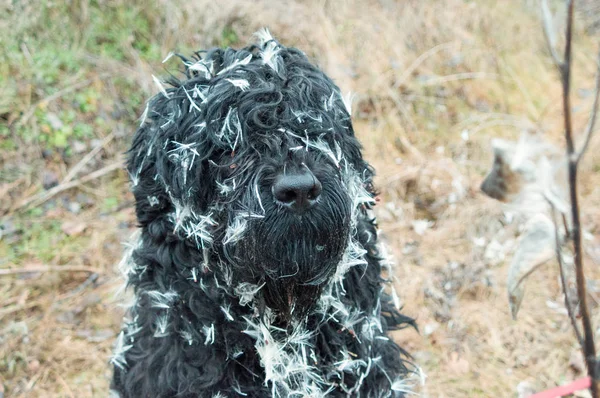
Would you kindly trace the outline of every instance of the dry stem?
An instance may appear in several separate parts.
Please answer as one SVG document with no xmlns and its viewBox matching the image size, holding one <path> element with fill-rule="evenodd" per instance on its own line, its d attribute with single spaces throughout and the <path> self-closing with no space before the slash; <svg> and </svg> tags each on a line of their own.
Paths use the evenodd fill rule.
<svg viewBox="0 0 600 398">
<path fill-rule="evenodd" d="M 124 163 L 123 159 L 119 157 L 117 160 L 100 169 L 93 172 L 76 180 L 62 183 L 59 185 L 54 187 L 47 191 L 42 192 L 25 199 L 12 210 L 14 211 L 34 206 L 40 205 L 54 196 L 59 193 L 107 174 L 115 170 L 121 169 L 124 167 Z"/>
<path fill-rule="evenodd" d="M 561 251 L 561 243 L 559 235 L 559 230 L 558 223 L 556 219 L 556 210 L 553 204 L 549 201 L 552 212 L 552 219 L 555 230 L 555 244 L 556 256 L 559 264 L 561 284 L 562 284 L 564 294 L 565 304 L 570 320 L 578 341 L 582 348 L 584 345 L 584 340 L 577 322 L 575 311 L 571 304 L 572 302 L 568 292 L 568 287 L 564 263 Z"/>
<path fill-rule="evenodd" d="M 64 266 L 40 266 L 24 268 L 14 268 L 0 269 L 0 276 L 1 276 L 30 273 L 47 272 L 79 272 L 98 273 L 102 273 L 103 271 L 99 269 L 85 266 L 70 266 L 66 265 Z"/>
<path fill-rule="evenodd" d="M 577 182 L 578 162 L 586 148 L 592 133 L 597 111 L 598 101 L 599 75 L 596 79 L 596 92 L 591 116 L 585 134 L 584 144 L 577 154 L 573 138 L 573 131 L 571 115 L 570 92 L 571 77 L 574 0 L 568 0 L 567 22 L 565 36 L 565 48 L 563 60 L 558 59 L 552 40 L 553 36 L 551 18 L 546 2 L 542 0 L 542 13 L 544 20 L 545 34 L 552 56 L 560 74 L 563 91 L 563 108 L 565 135 L 567 149 L 568 169 L 568 180 L 572 226 L 570 233 L 573 243 L 573 247 L 578 297 L 583 329 L 583 340 L 581 346 L 586 362 L 588 373 L 592 381 L 590 389 L 593 398 L 598 398 L 598 385 L 596 381 L 596 353 L 592 323 L 587 303 L 586 282 L 583 265 L 580 214 L 577 189 Z M 561 269 L 561 275 L 565 296 L 567 298 L 567 290 Z M 574 312 L 567 299 L 566 303 L 569 313 Z M 575 325 L 574 327 L 576 335 L 580 340 L 580 333 Z M 562 261 L 558 252 L 558 257 L 562 268 Z"/>
</svg>

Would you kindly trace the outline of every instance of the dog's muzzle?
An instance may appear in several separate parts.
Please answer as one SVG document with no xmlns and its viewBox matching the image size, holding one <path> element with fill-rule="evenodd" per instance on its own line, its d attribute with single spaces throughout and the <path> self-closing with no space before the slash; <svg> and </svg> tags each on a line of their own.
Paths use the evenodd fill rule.
<svg viewBox="0 0 600 398">
<path fill-rule="evenodd" d="M 323 288 L 334 274 L 345 252 L 349 240 L 352 201 L 348 195 L 347 188 L 335 172 L 321 165 L 289 162 L 262 185 L 260 203 L 264 210 L 264 216 L 250 221 L 244 235 L 236 244 L 227 247 L 229 257 L 241 265 L 236 274 L 242 281 L 264 286 L 261 292 L 266 305 L 285 317 L 302 317 L 314 306 Z M 247 207 L 251 207 L 254 193 L 249 191 Z"/>
</svg>

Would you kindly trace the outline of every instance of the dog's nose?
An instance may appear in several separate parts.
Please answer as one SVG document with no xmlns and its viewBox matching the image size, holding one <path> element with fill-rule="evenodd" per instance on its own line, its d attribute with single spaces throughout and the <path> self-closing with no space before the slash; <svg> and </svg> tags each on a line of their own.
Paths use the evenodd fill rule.
<svg viewBox="0 0 600 398">
<path fill-rule="evenodd" d="M 299 172 L 282 174 L 277 177 L 272 187 L 272 192 L 275 199 L 286 207 L 298 211 L 304 211 L 315 205 L 322 190 L 322 185 L 310 170 L 306 169 Z"/>
</svg>

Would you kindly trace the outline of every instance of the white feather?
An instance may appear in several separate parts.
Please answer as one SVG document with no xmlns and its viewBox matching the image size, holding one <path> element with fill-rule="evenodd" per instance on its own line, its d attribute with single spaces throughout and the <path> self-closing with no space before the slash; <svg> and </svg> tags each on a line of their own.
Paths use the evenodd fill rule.
<svg viewBox="0 0 600 398">
<path fill-rule="evenodd" d="M 156 308 L 169 309 L 171 305 L 179 296 L 175 291 L 171 290 L 163 292 L 156 290 L 149 290 L 144 293 L 150 298 L 152 308 Z"/>
<path fill-rule="evenodd" d="M 166 63 L 168 60 L 174 56 L 174 53 L 173 52 L 169 52 L 165 58 L 163 59 L 162 63 Z"/>
<path fill-rule="evenodd" d="M 169 94 L 168 93 L 162 83 L 156 76 L 152 75 L 153 80 L 155 84 L 156 84 L 160 91 L 166 98 L 170 98 Z"/>
<path fill-rule="evenodd" d="M 261 58 L 264 64 L 268 66 L 276 72 L 278 72 L 278 64 L 280 48 L 276 42 L 271 40 L 265 45 L 260 53 Z"/>
<path fill-rule="evenodd" d="M 244 306 L 250 303 L 254 300 L 254 297 L 260 290 L 265 284 L 257 285 L 245 282 L 242 283 L 235 287 L 235 293 L 239 298 L 240 305 Z"/>
<path fill-rule="evenodd" d="M 229 82 L 234 86 L 241 89 L 242 91 L 246 91 L 250 86 L 249 82 L 247 80 L 243 79 L 225 79 Z"/>
<path fill-rule="evenodd" d="M 154 337 L 157 338 L 165 337 L 169 335 L 169 334 L 167 330 L 169 323 L 168 317 L 166 314 L 162 314 L 157 317 L 155 325 L 156 329 L 155 330 Z"/>
<path fill-rule="evenodd" d="M 256 32 L 255 35 L 259 40 L 261 46 L 263 46 L 270 41 L 274 40 L 274 39 L 268 29 L 269 28 L 263 27 Z"/>
<path fill-rule="evenodd" d="M 215 331 L 214 324 L 211 324 L 211 327 L 203 326 L 203 332 L 206 336 L 205 343 L 204 341 L 204 345 L 213 344 L 215 340 Z"/>
<path fill-rule="evenodd" d="M 211 79 L 213 74 L 214 68 L 213 62 L 212 60 L 208 62 L 208 63 L 203 60 L 201 60 L 193 64 L 189 65 L 188 66 L 188 70 L 200 72 L 203 72 L 204 74 L 205 79 Z"/>
<path fill-rule="evenodd" d="M 354 98 L 354 94 L 353 94 L 350 92 L 349 91 L 346 95 L 346 96 L 341 97 L 344 105 L 349 115 L 352 115 L 352 105 Z"/>
<path fill-rule="evenodd" d="M 223 242 L 224 245 L 237 242 L 238 240 L 242 238 L 247 226 L 247 220 L 243 217 L 241 215 L 237 215 L 232 222 L 228 225 L 226 233 Z"/>
<path fill-rule="evenodd" d="M 226 73 L 240 66 L 246 65 L 250 62 L 252 58 L 252 54 L 249 54 L 248 56 L 241 60 L 237 60 L 235 61 L 229 66 L 223 69 L 217 73 L 217 75 L 221 75 Z"/>
<path fill-rule="evenodd" d="M 223 313 L 228 321 L 233 321 L 234 319 L 230 312 L 230 305 L 226 306 L 221 306 L 220 308 Z"/>
<path fill-rule="evenodd" d="M 121 369 L 125 369 L 127 363 L 125 357 L 126 352 L 133 346 L 126 344 L 125 339 L 125 335 L 123 331 L 121 331 L 117 339 L 115 347 L 113 356 L 111 358 L 110 362 L 115 366 Z"/>
<path fill-rule="evenodd" d="M 146 121 L 148 115 L 149 109 L 149 105 L 147 102 L 143 113 L 140 118 L 140 127 L 142 127 Z"/>
</svg>

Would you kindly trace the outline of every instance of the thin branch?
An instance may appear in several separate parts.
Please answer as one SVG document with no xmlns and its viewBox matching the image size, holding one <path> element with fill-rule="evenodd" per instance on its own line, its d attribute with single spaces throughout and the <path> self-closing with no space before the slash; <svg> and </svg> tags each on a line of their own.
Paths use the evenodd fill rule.
<svg viewBox="0 0 600 398">
<path fill-rule="evenodd" d="M 29 309 L 35 307 L 40 306 L 47 300 L 36 300 L 34 301 L 28 302 L 21 304 L 17 304 L 4 307 L 0 309 L 0 320 L 5 316 L 17 312 Z"/>
<path fill-rule="evenodd" d="M 124 162 L 122 158 L 119 158 L 118 160 L 104 167 L 76 180 L 61 184 L 52 188 L 49 190 L 32 196 L 24 200 L 11 211 L 15 211 L 33 206 L 40 205 L 54 196 L 59 193 L 95 179 L 107 174 L 115 170 L 123 168 Z"/>
<path fill-rule="evenodd" d="M 596 78 L 594 100 L 592 108 L 590 117 L 584 133 L 584 141 L 582 146 L 576 154 L 576 162 L 579 162 L 587 149 L 593 133 L 596 120 L 599 102 L 600 86 L 600 50 L 597 59 L 597 63 Z"/>
<path fill-rule="evenodd" d="M 498 79 L 498 75 L 494 73 L 482 72 L 464 72 L 450 75 L 440 76 L 431 78 L 420 83 L 420 85 L 424 87 L 428 86 L 439 85 L 450 82 L 457 81 L 466 80 L 487 79 L 494 80 Z"/>
<path fill-rule="evenodd" d="M 0 269 L 0 276 L 4 276 L 11 275 L 32 273 L 49 272 L 83 272 L 100 274 L 104 272 L 97 268 L 90 267 L 84 266 L 70 266 L 66 265 L 64 266 L 41 266 L 21 268 L 12 268 Z"/>
<path fill-rule="evenodd" d="M 5 184 L 0 185 L 0 200 L 2 200 L 6 194 L 11 192 L 13 189 L 21 184 L 26 181 L 26 177 L 21 177 L 16 180 L 12 182 L 8 183 L 3 183 Z"/>
<path fill-rule="evenodd" d="M 52 373 L 54 373 L 58 381 L 62 386 L 68 397 L 72 398 L 76 397 L 66 381 L 63 378 L 60 373 L 60 371 L 55 370 L 59 368 L 56 363 L 57 362 L 51 361 L 55 364 L 51 368 Z"/>
<path fill-rule="evenodd" d="M 584 338 L 584 355 L 587 367 L 588 373 L 592 380 L 590 391 L 593 398 L 598 398 L 598 384 L 596 380 L 596 352 L 594 340 L 593 328 L 587 303 L 586 282 L 583 266 L 580 215 L 577 190 L 577 180 L 578 164 L 576 160 L 572 128 L 570 100 L 570 85 L 574 4 L 574 0 L 568 0 L 568 5 L 564 61 L 559 67 L 563 89 L 563 106 L 567 152 L 568 160 L 569 191 L 572 217 L 572 234 L 578 296 L 582 321 Z"/>
<path fill-rule="evenodd" d="M 405 69 L 400 77 L 394 85 L 397 88 L 404 84 L 413 73 L 426 59 L 435 54 L 443 50 L 458 46 L 461 43 L 458 41 L 454 41 L 452 42 L 444 43 L 437 45 L 423 53 L 413 61 L 409 67 Z"/>
<path fill-rule="evenodd" d="M 417 130 L 416 124 L 410 115 L 404 103 L 398 94 L 392 89 L 388 87 L 388 93 L 390 97 L 395 104 L 401 116 L 407 121 L 410 126 L 410 130 L 413 131 Z"/>
<path fill-rule="evenodd" d="M 66 299 L 74 296 L 80 293 L 90 286 L 95 284 L 98 280 L 100 273 L 95 272 L 88 275 L 87 279 L 78 286 L 70 291 L 60 296 L 57 300 L 58 303 Z"/>
<path fill-rule="evenodd" d="M 93 82 L 93 79 L 89 79 L 87 80 L 81 81 L 63 89 L 51 95 L 40 100 L 32 106 L 30 108 L 16 123 L 20 125 L 24 125 L 34 113 L 35 111 L 40 105 L 49 103 L 50 102 L 61 97 L 62 96 L 74 91 L 78 90 L 89 85 Z"/>
<path fill-rule="evenodd" d="M 87 154 L 74 166 L 70 169 L 68 173 L 63 180 L 62 183 L 66 183 L 70 181 L 84 168 L 87 163 L 93 159 L 95 155 L 103 149 L 114 137 L 114 133 L 112 132 L 107 136 L 105 137 L 101 143 L 94 148 Z"/>
<path fill-rule="evenodd" d="M 499 61 L 502 66 L 503 70 L 507 72 L 509 76 L 514 82 L 526 101 L 525 104 L 529 113 L 530 118 L 536 120 L 540 119 L 540 113 L 537 109 L 536 103 L 534 102 L 531 94 L 527 87 L 519 76 L 515 71 L 513 67 L 511 67 L 509 63 L 502 59 L 499 59 Z"/>
<path fill-rule="evenodd" d="M 568 224 L 566 216 L 564 213 L 561 213 L 562 218 L 563 226 L 565 230 L 565 238 L 567 239 L 571 239 L 571 232 L 569 227 Z"/>
<path fill-rule="evenodd" d="M 101 73 L 94 78 L 85 80 L 75 83 L 60 90 L 40 100 L 33 105 L 25 112 L 21 118 L 16 120 L 12 125 L 23 125 L 27 123 L 27 122 L 35 112 L 36 109 L 41 105 L 46 104 L 74 91 L 79 90 L 93 83 L 97 79 L 102 79 L 112 76 L 108 73 Z"/>
<path fill-rule="evenodd" d="M 564 60 L 560 66 L 561 81 L 563 88 L 563 113 L 564 119 L 565 135 L 569 157 L 573 154 L 574 149 L 573 142 L 572 123 L 571 116 L 570 95 L 571 61 L 573 12 L 574 0 L 568 0 L 568 18 L 566 30 L 566 40 L 564 56 Z"/>
<path fill-rule="evenodd" d="M 583 267 L 581 230 L 577 188 L 577 182 L 578 162 L 587 147 L 595 121 L 598 97 L 600 73 L 598 73 L 596 83 L 596 94 L 591 117 L 586 130 L 584 144 L 580 152 L 576 153 L 574 146 L 570 94 L 572 54 L 572 45 L 574 10 L 575 0 L 567 0 L 567 18 L 564 55 L 562 61 L 558 57 L 554 46 L 552 19 L 546 0 L 541 1 L 545 37 L 553 59 L 559 71 L 563 90 L 562 94 L 564 125 L 568 164 L 568 178 L 572 226 L 570 232 L 573 244 L 573 248 L 577 290 L 583 329 L 583 339 L 582 350 L 585 358 L 587 370 L 591 380 L 590 391 L 593 398 L 598 398 L 598 384 L 596 380 L 596 352 L 592 324 L 587 303 L 586 282 Z M 564 276 L 564 267 L 557 238 L 557 255 L 561 269 L 561 278 L 563 285 L 567 307 L 577 338 L 581 342 L 581 333 L 574 322 L 567 296 L 566 278 Z M 556 220 L 553 207 L 553 218 L 556 226 Z"/>
<path fill-rule="evenodd" d="M 547 0 L 541 0 L 542 17 L 544 30 L 544 36 L 546 40 L 547 45 L 555 64 L 559 67 L 563 63 L 560 59 L 558 54 L 556 50 L 556 41 L 555 30 L 553 24 L 553 18 L 550 10 L 548 6 Z"/>
<path fill-rule="evenodd" d="M 570 320 L 578 341 L 582 350 L 584 349 L 584 340 L 577 322 L 575 314 L 575 310 L 572 306 L 568 291 L 567 279 L 565 273 L 565 265 L 562 257 L 558 223 L 556 217 L 556 209 L 552 202 L 548 201 L 551 208 L 553 222 L 555 231 L 555 247 L 556 255 L 559 265 L 561 281 L 563 288 L 565 304 Z"/>
</svg>

